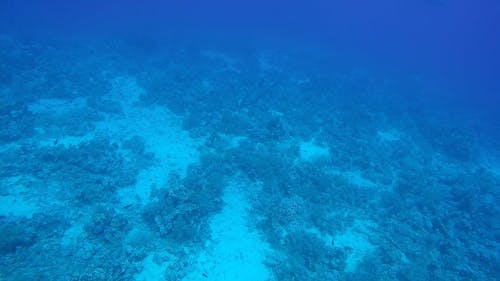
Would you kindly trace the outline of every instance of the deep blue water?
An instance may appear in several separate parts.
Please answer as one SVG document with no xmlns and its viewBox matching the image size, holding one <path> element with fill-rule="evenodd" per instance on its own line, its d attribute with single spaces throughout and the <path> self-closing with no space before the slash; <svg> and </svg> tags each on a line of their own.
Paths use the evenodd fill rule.
<svg viewBox="0 0 500 281">
<path fill-rule="evenodd" d="M 500 275 L 500 52 L 500 2 L 492 0 L 272 1 L 77 1 L 4 0 L 0 4 L 0 281 L 7 280 L 392 280 L 497 280 Z"/>
</svg>

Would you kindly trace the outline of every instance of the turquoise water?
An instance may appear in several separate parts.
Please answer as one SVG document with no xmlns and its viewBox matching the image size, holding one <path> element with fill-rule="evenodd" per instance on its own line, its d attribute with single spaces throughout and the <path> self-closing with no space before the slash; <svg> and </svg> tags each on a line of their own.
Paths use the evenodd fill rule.
<svg viewBox="0 0 500 281">
<path fill-rule="evenodd" d="M 498 76 L 498 4 L 486 0 L 475 3 L 438 1 L 356 3 L 226 3 L 198 4 L 123 3 L 4 1 L 0 31 L 0 280 L 186 280 L 272 281 L 277 280 L 497 280 L 500 275 L 500 156 Z"/>
</svg>

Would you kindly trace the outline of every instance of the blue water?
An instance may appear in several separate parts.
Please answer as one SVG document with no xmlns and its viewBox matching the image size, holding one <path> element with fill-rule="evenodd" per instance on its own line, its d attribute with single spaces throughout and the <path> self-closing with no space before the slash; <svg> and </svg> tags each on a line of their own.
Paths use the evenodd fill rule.
<svg viewBox="0 0 500 281">
<path fill-rule="evenodd" d="M 184 280 L 251 280 L 498 280 L 500 273 L 500 2 L 492 0 L 272 1 L 4 1 L 0 2 L 0 280 Z"/>
</svg>

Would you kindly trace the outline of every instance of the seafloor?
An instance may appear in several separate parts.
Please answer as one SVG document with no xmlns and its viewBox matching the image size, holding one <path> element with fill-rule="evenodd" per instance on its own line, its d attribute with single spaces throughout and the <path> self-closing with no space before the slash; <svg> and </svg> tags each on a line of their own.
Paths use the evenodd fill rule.
<svg viewBox="0 0 500 281">
<path fill-rule="evenodd" d="M 480 119 L 459 110 L 444 110 L 446 102 L 433 102 L 433 91 L 422 76 L 339 62 L 334 57 L 299 49 L 247 47 L 237 51 L 221 46 L 193 44 L 142 44 L 138 42 L 41 42 L 1 38 L 0 51 L 0 280 L 6 280 L 234 280 L 498 280 L 500 259 L 500 165 L 498 161 L 499 138 Z"/>
</svg>

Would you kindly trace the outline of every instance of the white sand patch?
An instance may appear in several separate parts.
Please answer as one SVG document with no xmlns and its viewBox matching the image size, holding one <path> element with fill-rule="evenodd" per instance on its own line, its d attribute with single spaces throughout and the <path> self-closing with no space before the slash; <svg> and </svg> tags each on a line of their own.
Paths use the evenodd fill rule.
<svg viewBox="0 0 500 281">
<path fill-rule="evenodd" d="M 228 146 L 225 148 L 229 149 L 236 148 L 240 146 L 241 142 L 245 141 L 247 138 L 246 136 L 242 136 L 225 134 L 220 134 L 221 138 L 226 142 L 228 143 Z"/>
<path fill-rule="evenodd" d="M 321 159 L 325 159 L 329 157 L 330 155 L 330 151 L 328 147 L 323 145 L 318 144 L 313 140 L 306 142 L 301 142 L 299 146 L 300 160 L 308 162 L 312 162 Z"/>
<path fill-rule="evenodd" d="M 266 56 L 260 56 L 258 59 L 259 66 L 261 71 L 266 72 L 268 72 L 276 68 L 274 67 Z"/>
<path fill-rule="evenodd" d="M 344 232 L 339 234 L 334 237 L 334 242 L 335 246 L 340 247 L 348 247 L 352 249 L 352 251 L 348 256 L 346 263 L 346 272 L 354 272 L 359 264 L 370 253 L 375 249 L 375 246 L 369 241 L 368 237 L 370 229 L 374 227 L 374 224 L 371 222 L 363 220 L 356 220 L 353 226 Z"/>
<path fill-rule="evenodd" d="M 317 227 L 311 227 L 306 229 L 305 228 L 305 232 L 312 234 L 324 241 L 326 245 L 331 247 L 333 242 L 334 238 L 333 236 L 327 233 L 326 234 L 322 233 L 321 232 Z"/>
<path fill-rule="evenodd" d="M 94 135 L 91 131 L 87 134 L 82 136 L 66 136 L 59 138 L 49 138 L 42 140 L 38 141 L 41 146 L 49 146 L 62 145 L 66 148 L 68 148 L 72 146 L 77 146 L 83 143 L 91 141 L 94 137 Z"/>
<path fill-rule="evenodd" d="M 97 131 L 111 136 L 116 139 L 128 138 L 137 135 L 144 139 L 146 151 L 153 153 L 158 161 L 156 165 L 140 174 L 135 187 L 128 189 L 121 190 L 119 194 L 125 203 L 133 203 L 138 199 L 143 203 L 147 203 L 152 187 L 163 187 L 170 172 L 178 172 L 181 176 L 185 176 L 189 165 L 197 162 L 199 157 L 198 148 L 203 142 L 191 138 L 187 131 L 181 129 L 181 119 L 163 107 L 138 105 L 141 95 L 145 94 L 144 90 L 137 85 L 135 79 L 128 77 L 121 77 L 114 80 L 111 93 L 112 99 L 120 103 L 123 109 L 123 115 L 108 115 L 104 121 L 97 123 L 96 127 Z"/>
<path fill-rule="evenodd" d="M 19 147 L 18 143 L 14 142 L 9 143 L 1 144 L 0 145 L 0 152 L 4 152 L 9 150 L 11 149 L 15 149 Z"/>
<path fill-rule="evenodd" d="M 81 98 L 67 99 L 39 99 L 35 102 L 29 105 L 28 104 L 28 109 L 35 114 L 38 114 L 44 116 L 51 116 L 49 121 L 46 121 L 46 125 L 51 124 L 50 126 L 35 127 L 35 129 L 38 135 L 34 140 L 43 146 L 47 146 L 62 145 L 67 147 L 85 142 L 93 138 L 93 132 L 88 132 L 88 134 L 81 136 L 72 136 L 64 135 L 62 136 L 56 132 L 61 128 L 51 122 L 57 120 L 55 124 L 61 120 L 67 119 L 68 114 L 73 116 L 79 112 L 87 111 L 87 98 Z"/>
<path fill-rule="evenodd" d="M 10 177 L 4 179 L 1 181 L 0 208 L 0 216 L 11 216 L 18 217 L 31 218 L 33 214 L 39 211 L 40 207 L 36 202 L 28 197 L 28 191 L 25 186 L 21 183 L 22 177 Z"/>
<path fill-rule="evenodd" d="M 66 247 L 78 244 L 81 238 L 84 237 L 84 228 L 82 224 L 76 223 L 66 230 L 61 240 L 61 245 L 62 247 Z"/>
<path fill-rule="evenodd" d="M 355 220 L 353 226 L 341 233 L 334 236 L 327 233 L 323 233 L 315 227 L 311 227 L 305 230 L 307 232 L 315 235 L 324 241 L 327 246 L 334 247 L 347 247 L 352 249 L 347 258 L 345 272 L 354 272 L 359 264 L 365 257 L 375 249 L 375 245 L 371 244 L 368 238 L 370 229 L 374 229 L 375 224 L 369 221 L 363 220 Z"/>
<path fill-rule="evenodd" d="M 264 50 L 266 51 L 262 51 L 259 55 L 258 60 L 259 67 L 262 73 L 259 75 L 265 75 L 268 73 L 266 72 L 275 71 L 281 71 L 283 70 L 273 63 L 273 58 L 277 56 L 276 51 L 270 50 Z"/>
<path fill-rule="evenodd" d="M 481 164 L 492 172 L 493 176 L 498 177 L 500 177 L 500 163 L 499 159 L 491 155 L 486 155 L 488 156 L 484 157 Z"/>
<path fill-rule="evenodd" d="M 351 171 L 342 173 L 349 181 L 351 183 L 354 185 L 361 187 L 365 187 L 370 188 L 374 187 L 377 185 L 375 183 L 363 177 L 360 171 Z"/>
<path fill-rule="evenodd" d="M 213 60 L 222 62 L 226 66 L 221 70 L 223 71 L 227 71 L 239 73 L 242 72 L 236 67 L 237 61 L 237 60 L 233 58 L 222 52 L 217 51 L 213 50 L 203 50 L 202 52 L 201 50 L 201 55 L 210 59 Z"/>
<path fill-rule="evenodd" d="M 334 169 L 330 169 L 328 170 L 329 174 L 339 176 L 345 179 L 351 184 L 357 187 L 364 188 L 387 188 L 388 186 L 378 183 L 376 183 L 369 179 L 365 178 L 360 170 L 341 171 L 341 170 Z"/>
<path fill-rule="evenodd" d="M 70 112 L 81 109 L 86 107 L 86 98 L 76 98 L 74 99 L 39 99 L 33 103 L 28 106 L 28 110 L 35 114 L 39 114 L 56 113 L 61 114 Z"/>
<path fill-rule="evenodd" d="M 226 188 L 223 198 L 226 205 L 220 214 L 216 215 L 212 220 L 210 225 L 212 237 L 211 241 L 207 242 L 206 251 L 202 253 L 197 257 L 194 270 L 183 279 L 185 281 L 204 280 L 213 281 L 221 281 L 225 280 L 238 281 L 242 281 L 246 280 L 250 281 L 269 280 L 270 276 L 269 270 L 264 264 L 265 257 L 270 250 L 269 245 L 261 240 L 258 234 L 247 227 L 247 219 L 249 204 L 239 185 L 234 183 Z"/>
<path fill-rule="evenodd" d="M 139 224 L 135 224 L 133 228 L 129 231 L 126 238 L 125 239 L 125 243 L 126 247 L 129 247 L 131 251 L 136 251 L 139 249 L 149 246 L 152 240 L 155 239 L 155 235 L 144 225 Z"/>
<path fill-rule="evenodd" d="M 34 201 L 28 200 L 24 198 L 19 195 L 8 195 L 6 196 L 0 196 L 0 216 L 10 216 L 30 218 L 37 212 L 38 207 Z"/>
<path fill-rule="evenodd" d="M 143 267 L 142 271 L 133 278 L 137 281 L 160 281 L 165 280 L 165 273 L 169 263 L 167 262 L 163 262 L 159 261 L 156 257 L 156 253 L 151 253 L 144 259 L 142 263 Z"/>
<path fill-rule="evenodd" d="M 390 142 L 399 141 L 401 137 L 401 135 L 397 130 L 393 129 L 385 131 L 378 131 L 377 134 L 378 139 L 382 142 Z"/>
<path fill-rule="evenodd" d="M 498 167 L 494 167 L 492 170 L 493 173 L 498 177 L 500 177 L 500 164 Z"/>
</svg>

